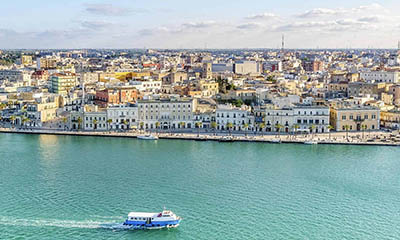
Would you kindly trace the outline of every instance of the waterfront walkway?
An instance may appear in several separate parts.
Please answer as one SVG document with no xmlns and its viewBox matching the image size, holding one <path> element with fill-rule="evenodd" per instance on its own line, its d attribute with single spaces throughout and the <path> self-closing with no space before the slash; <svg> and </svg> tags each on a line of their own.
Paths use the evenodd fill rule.
<svg viewBox="0 0 400 240">
<path fill-rule="evenodd" d="M 303 144 L 307 142 L 316 142 L 319 144 L 332 144 L 357 145 L 400 146 L 400 133 L 391 133 L 376 131 L 377 132 L 359 133 L 361 132 L 341 133 L 335 132 L 330 134 L 326 133 L 325 134 L 301 135 L 269 135 L 253 134 L 235 133 L 231 134 L 225 133 L 216 133 L 205 132 L 197 133 L 193 132 L 181 133 L 154 133 L 161 139 L 168 139 L 191 140 L 199 141 L 234 142 L 250 142 L 273 143 L 292 143 Z M 27 134 L 61 135 L 68 136 L 83 136 L 106 137 L 113 137 L 136 138 L 144 133 L 139 131 L 121 132 L 96 132 L 74 131 L 70 131 L 43 129 L 22 129 L 0 128 L 0 133 Z"/>
</svg>

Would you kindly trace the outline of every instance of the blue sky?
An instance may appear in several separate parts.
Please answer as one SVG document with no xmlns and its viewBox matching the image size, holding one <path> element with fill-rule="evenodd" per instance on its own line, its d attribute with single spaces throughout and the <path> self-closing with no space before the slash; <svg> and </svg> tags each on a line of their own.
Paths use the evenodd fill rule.
<svg viewBox="0 0 400 240">
<path fill-rule="evenodd" d="M 375 1 L 363 0 L 327 0 L 323 1 L 309 0 L 298 1 L 292 0 L 271 1 L 267 0 L 204 0 L 200 1 L 166 0 L 114 0 L 110 1 L 98 0 L 15 0 L 1 2 L 2 13 L 0 17 L 0 48 L 169 48 L 245 48 L 264 47 L 273 48 L 279 46 L 281 35 L 285 34 L 287 48 L 314 48 L 357 47 L 394 48 L 400 38 L 400 1 L 388 0 Z"/>
</svg>

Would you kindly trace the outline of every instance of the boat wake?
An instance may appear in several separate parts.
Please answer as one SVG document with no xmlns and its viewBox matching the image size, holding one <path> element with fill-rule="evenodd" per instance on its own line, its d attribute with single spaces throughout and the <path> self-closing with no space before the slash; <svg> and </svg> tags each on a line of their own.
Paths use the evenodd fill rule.
<svg viewBox="0 0 400 240">
<path fill-rule="evenodd" d="M 131 229 L 127 226 L 125 226 L 121 223 L 115 223 L 95 221 L 90 220 L 84 221 L 65 220 L 49 219 L 18 219 L 10 217 L 0 216 L 0 225 L 6 226 L 33 227 L 46 227 L 69 228 L 93 229 L 105 229 L 118 230 Z"/>
</svg>

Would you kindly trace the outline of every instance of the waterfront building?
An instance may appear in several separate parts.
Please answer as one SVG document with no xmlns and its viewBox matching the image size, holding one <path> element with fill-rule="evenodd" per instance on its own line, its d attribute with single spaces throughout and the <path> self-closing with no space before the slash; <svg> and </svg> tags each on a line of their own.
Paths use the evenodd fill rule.
<svg viewBox="0 0 400 240">
<path fill-rule="evenodd" d="M 377 108 L 367 106 L 359 105 L 341 105 L 343 106 L 332 107 L 330 113 L 330 120 L 331 124 L 335 130 L 340 132 L 349 131 L 377 130 L 381 129 L 380 128 L 380 110 Z"/>
<path fill-rule="evenodd" d="M 400 128 L 400 111 L 397 109 L 392 109 L 394 110 L 385 111 L 381 111 L 380 114 L 380 125 L 385 128 L 399 130 Z"/>
<path fill-rule="evenodd" d="M 189 98 L 166 98 L 168 99 L 148 100 L 138 100 L 139 128 L 142 129 L 158 129 L 156 128 L 167 129 L 194 128 L 193 121 L 193 116 L 196 108 L 197 102 L 195 99 Z"/>
<path fill-rule="evenodd" d="M 251 111 L 249 107 L 244 106 L 240 108 L 233 106 L 229 104 L 227 105 L 218 105 L 215 114 L 215 118 L 218 130 L 224 130 L 243 131 L 253 127 L 254 123 L 254 118 L 251 114 Z"/>
<path fill-rule="evenodd" d="M 323 106 L 317 106 L 301 104 L 296 104 L 291 107 L 278 108 L 274 107 L 266 107 L 264 116 L 265 120 L 266 132 L 276 132 L 280 131 L 288 133 L 291 132 L 304 132 L 323 133 L 329 131 L 329 107 Z"/>
<path fill-rule="evenodd" d="M 138 127 L 139 121 L 138 107 L 137 105 L 129 104 L 119 104 L 117 105 L 113 105 L 108 107 L 106 111 L 107 113 L 107 121 L 108 127 L 110 130 L 127 129 L 137 129 Z"/>
<path fill-rule="evenodd" d="M 44 123 L 53 120 L 57 118 L 57 112 L 60 106 L 60 104 L 59 106 L 60 101 L 59 97 L 55 96 L 51 96 L 51 97 L 37 99 L 37 102 L 32 103 L 28 103 L 26 106 L 26 116 L 29 120 L 27 121 L 26 125 L 32 127 L 42 127 Z"/>
<path fill-rule="evenodd" d="M 107 119 L 107 112 L 103 110 L 101 110 L 96 106 L 87 105 L 84 107 L 83 118 L 83 130 L 88 131 L 103 131 L 108 130 Z"/>
</svg>

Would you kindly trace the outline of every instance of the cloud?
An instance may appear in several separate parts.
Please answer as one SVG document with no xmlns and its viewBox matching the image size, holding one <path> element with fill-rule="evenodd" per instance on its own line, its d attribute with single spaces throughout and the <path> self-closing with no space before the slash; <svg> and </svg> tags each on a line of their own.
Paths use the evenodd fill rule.
<svg viewBox="0 0 400 240">
<path fill-rule="evenodd" d="M 253 22 L 250 23 L 247 23 L 241 24 L 237 26 L 236 27 L 236 28 L 246 30 L 257 29 L 263 26 L 259 23 Z"/>
<path fill-rule="evenodd" d="M 115 24 L 112 23 L 103 21 L 83 21 L 82 23 L 81 21 L 81 26 L 88 29 L 93 30 L 102 30 L 107 29 Z"/>
<path fill-rule="evenodd" d="M 133 12 L 133 10 L 128 8 L 124 8 L 115 6 L 111 4 L 86 4 L 86 8 L 85 10 L 90 13 L 96 15 L 115 16 L 122 16 L 127 15 Z"/>
<path fill-rule="evenodd" d="M 327 16 L 337 15 L 342 13 L 345 11 L 338 9 L 337 9 L 319 8 L 315 8 L 298 15 L 298 17 L 303 18 L 311 18 Z"/>
<path fill-rule="evenodd" d="M 201 22 L 192 22 L 184 23 L 183 22 L 182 27 L 189 28 L 207 28 L 217 25 L 217 22 L 213 21 L 205 21 Z"/>
<path fill-rule="evenodd" d="M 379 15 L 373 15 L 375 16 L 370 16 L 359 18 L 358 21 L 363 22 L 375 23 L 380 22 L 384 19 L 384 17 Z"/>
<path fill-rule="evenodd" d="M 246 17 L 248 19 L 256 20 L 259 19 L 273 19 L 278 17 L 278 16 L 272 13 L 264 12 L 266 13 L 257 14 Z"/>
</svg>

